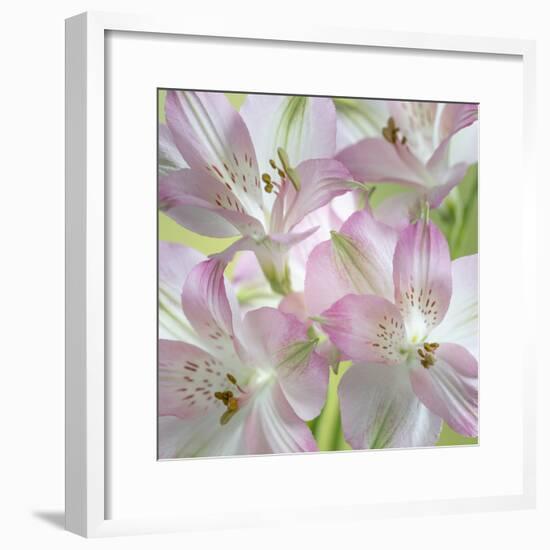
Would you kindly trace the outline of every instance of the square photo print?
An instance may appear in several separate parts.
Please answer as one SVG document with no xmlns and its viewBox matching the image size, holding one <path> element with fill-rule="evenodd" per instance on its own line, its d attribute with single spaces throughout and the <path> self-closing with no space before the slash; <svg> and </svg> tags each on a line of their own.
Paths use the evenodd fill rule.
<svg viewBox="0 0 550 550">
<path fill-rule="evenodd" d="M 478 443 L 478 104 L 159 89 L 158 94 L 158 459 L 463 445 Z"/>
</svg>

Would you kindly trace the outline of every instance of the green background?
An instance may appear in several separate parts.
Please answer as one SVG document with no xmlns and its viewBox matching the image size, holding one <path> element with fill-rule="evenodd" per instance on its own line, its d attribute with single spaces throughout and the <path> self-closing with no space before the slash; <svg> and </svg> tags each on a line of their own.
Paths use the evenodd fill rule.
<svg viewBox="0 0 550 550">
<path fill-rule="evenodd" d="M 431 217 L 447 236 L 453 258 L 476 253 L 478 246 L 477 172 L 477 166 L 473 166 L 451 196 L 439 210 L 431 212 Z M 350 365 L 345 363 L 340 366 L 338 376 L 331 372 L 327 401 L 323 410 L 318 418 L 308 423 L 316 439 L 321 451 L 351 449 L 343 437 L 340 421 L 337 387 L 339 380 Z M 237 238 L 208 238 L 186 230 L 161 212 L 159 212 L 159 240 L 180 243 L 194 248 L 208 255 L 223 250 Z M 477 444 L 479 438 L 466 438 L 456 433 L 445 424 L 437 445 L 441 446 Z M 375 207 L 385 198 L 402 190 L 399 185 L 385 184 L 376 188 L 371 198 L 371 204 Z M 165 90 L 158 90 L 158 111 L 159 121 L 165 122 L 164 110 Z M 240 107 L 247 94 L 227 93 L 228 98 L 236 108 Z M 227 272 L 231 273 L 231 265 Z"/>
</svg>

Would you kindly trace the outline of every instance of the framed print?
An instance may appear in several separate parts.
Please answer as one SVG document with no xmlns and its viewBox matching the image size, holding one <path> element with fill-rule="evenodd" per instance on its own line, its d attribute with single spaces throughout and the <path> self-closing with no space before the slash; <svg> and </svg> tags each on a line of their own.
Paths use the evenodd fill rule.
<svg viewBox="0 0 550 550">
<path fill-rule="evenodd" d="M 93 13 L 67 20 L 67 529 L 85 536 L 261 525 L 284 522 L 530 507 L 534 501 L 533 345 L 527 328 L 534 319 L 534 285 L 525 283 L 534 266 L 534 212 L 530 203 L 533 118 L 534 47 L 531 42 L 330 29 L 216 28 L 211 23 L 187 25 L 166 20 Z"/>
</svg>

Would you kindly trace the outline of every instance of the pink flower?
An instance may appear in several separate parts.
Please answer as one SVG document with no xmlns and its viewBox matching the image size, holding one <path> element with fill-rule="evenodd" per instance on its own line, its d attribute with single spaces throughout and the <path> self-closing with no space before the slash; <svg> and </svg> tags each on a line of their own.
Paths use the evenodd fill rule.
<svg viewBox="0 0 550 550">
<path fill-rule="evenodd" d="M 223 259 L 228 261 L 236 251 L 251 250 L 256 254 L 263 271 L 275 291 L 284 294 L 290 289 L 286 255 L 290 247 L 311 235 L 316 227 L 298 233 L 294 229 L 308 214 L 328 203 L 332 198 L 349 190 L 351 177 L 348 170 L 339 162 L 330 158 L 335 153 L 336 119 L 334 104 L 331 99 L 278 96 L 249 95 L 240 112 L 233 108 L 223 93 L 168 91 L 166 101 L 166 127 L 160 126 L 160 173 L 159 200 L 161 209 L 180 224 L 197 233 L 213 237 L 242 237 L 226 250 Z"/>
<path fill-rule="evenodd" d="M 343 428 L 347 441 L 355 448 L 398 447 L 433 445 L 437 441 L 443 418 L 456 432 L 469 436 L 477 435 L 478 407 L 478 364 L 477 255 L 460 258 L 451 262 L 446 240 L 434 224 L 420 221 L 399 232 L 373 218 L 368 209 L 356 213 L 347 220 L 339 233 L 334 232 L 331 240 L 316 246 L 308 261 L 305 289 L 306 307 L 313 313 L 333 343 L 353 365 L 345 374 L 339 387 Z"/>
<path fill-rule="evenodd" d="M 314 350 L 317 341 L 308 338 L 306 326 L 291 315 L 266 307 L 248 312 L 242 319 L 234 296 L 223 275 L 225 264 L 213 259 L 193 264 L 196 258 L 189 250 L 176 244 L 161 247 L 160 291 L 161 295 L 161 329 L 164 324 L 162 311 L 171 316 L 172 310 L 165 305 L 173 302 L 174 290 L 180 281 L 179 270 L 187 273 L 181 289 L 181 316 L 174 326 L 186 328 L 175 335 L 186 339 L 159 339 L 159 456 L 163 458 L 316 451 L 318 447 L 305 421 L 317 417 L 324 403 L 328 381 L 328 364 Z"/>
<path fill-rule="evenodd" d="M 433 207 L 438 207 L 451 190 L 463 179 L 469 164 L 477 162 L 477 126 L 473 126 L 478 116 L 478 105 L 472 104 L 388 101 L 388 120 L 378 137 L 369 137 L 349 146 L 339 153 L 336 158 L 346 165 L 356 180 L 361 182 L 400 183 L 408 187 L 411 192 L 398 195 L 392 202 L 396 202 L 400 208 L 414 209 L 418 212 L 418 205 L 426 201 Z M 473 131 L 464 131 L 471 126 Z"/>
</svg>

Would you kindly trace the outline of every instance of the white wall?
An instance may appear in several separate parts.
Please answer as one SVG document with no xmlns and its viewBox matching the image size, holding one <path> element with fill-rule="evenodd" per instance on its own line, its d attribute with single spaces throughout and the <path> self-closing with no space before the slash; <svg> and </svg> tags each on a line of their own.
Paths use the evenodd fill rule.
<svg viewBox="0 0 550 550">
<path fill-rule="evenodd" d="M 200 13 L 224 20 L 233 17 L 273 21 L 279 27 L 291 18 L 322 25 L 526 38 L 538 40 L 539 179 L 548 187 L 548 174 L 542 172 L 547 163 L 550 84 L 550 19 L 543 11 L 544 2 L 535 0 L 515 2 L 468 0 L 391 0 L 383 2 L 340 0 L 330 2 L 287 0 L 269 2 L 237 0 L 204 0 L 200 2 L 170 2 L 163 0 L 60 1 L 56 3 L 20 0 L 2 8 L 0 62 L 0 183 L 3 195 L 0 204 L 1 243 L 0 286 L 1 335 L 0 342 L 0 518 L 0 545 L 5 548 L 79 548 L 86 544 L 110 548 L 147 548 L 154 545 L 206 548 L 294 548 L 307 543 L 307 547 L 436 548 L 443 544 L 446 549 L 489 546 L 493 548 L 547 548 L 550 540 L 547 520 L 550 512 L 548 404 L 542 401 L 550 382 L 546 367 L 539 372 L 539 466 L 540 499 L 538 511 L 433 518 L 371 521 L 362 524 L 307 527 L 301 529 L 145 537 L 86 542 L 54 526 L 62 521 L 63 497 L 63 451 L 64 193 L 63 189 L 64 119 L 64 18 L 88 9 L 140 13 L 165 10 L 181 18 Z M 538 200 L 542 247 L 548 249 L 547 190 L 542 187 Z M 533 339 L 546 343 L 543 323 L 549 322 L 541 316 L 541 325 L 533 328 Z M 541 290 L 549 278 L 548 265 L 541 263 L 540 272 Z M 541 294 L 541 310 L 548 310 L 548 298 Z M 541 360 L 545 354 L 539 345 Z"/>
</svg>

